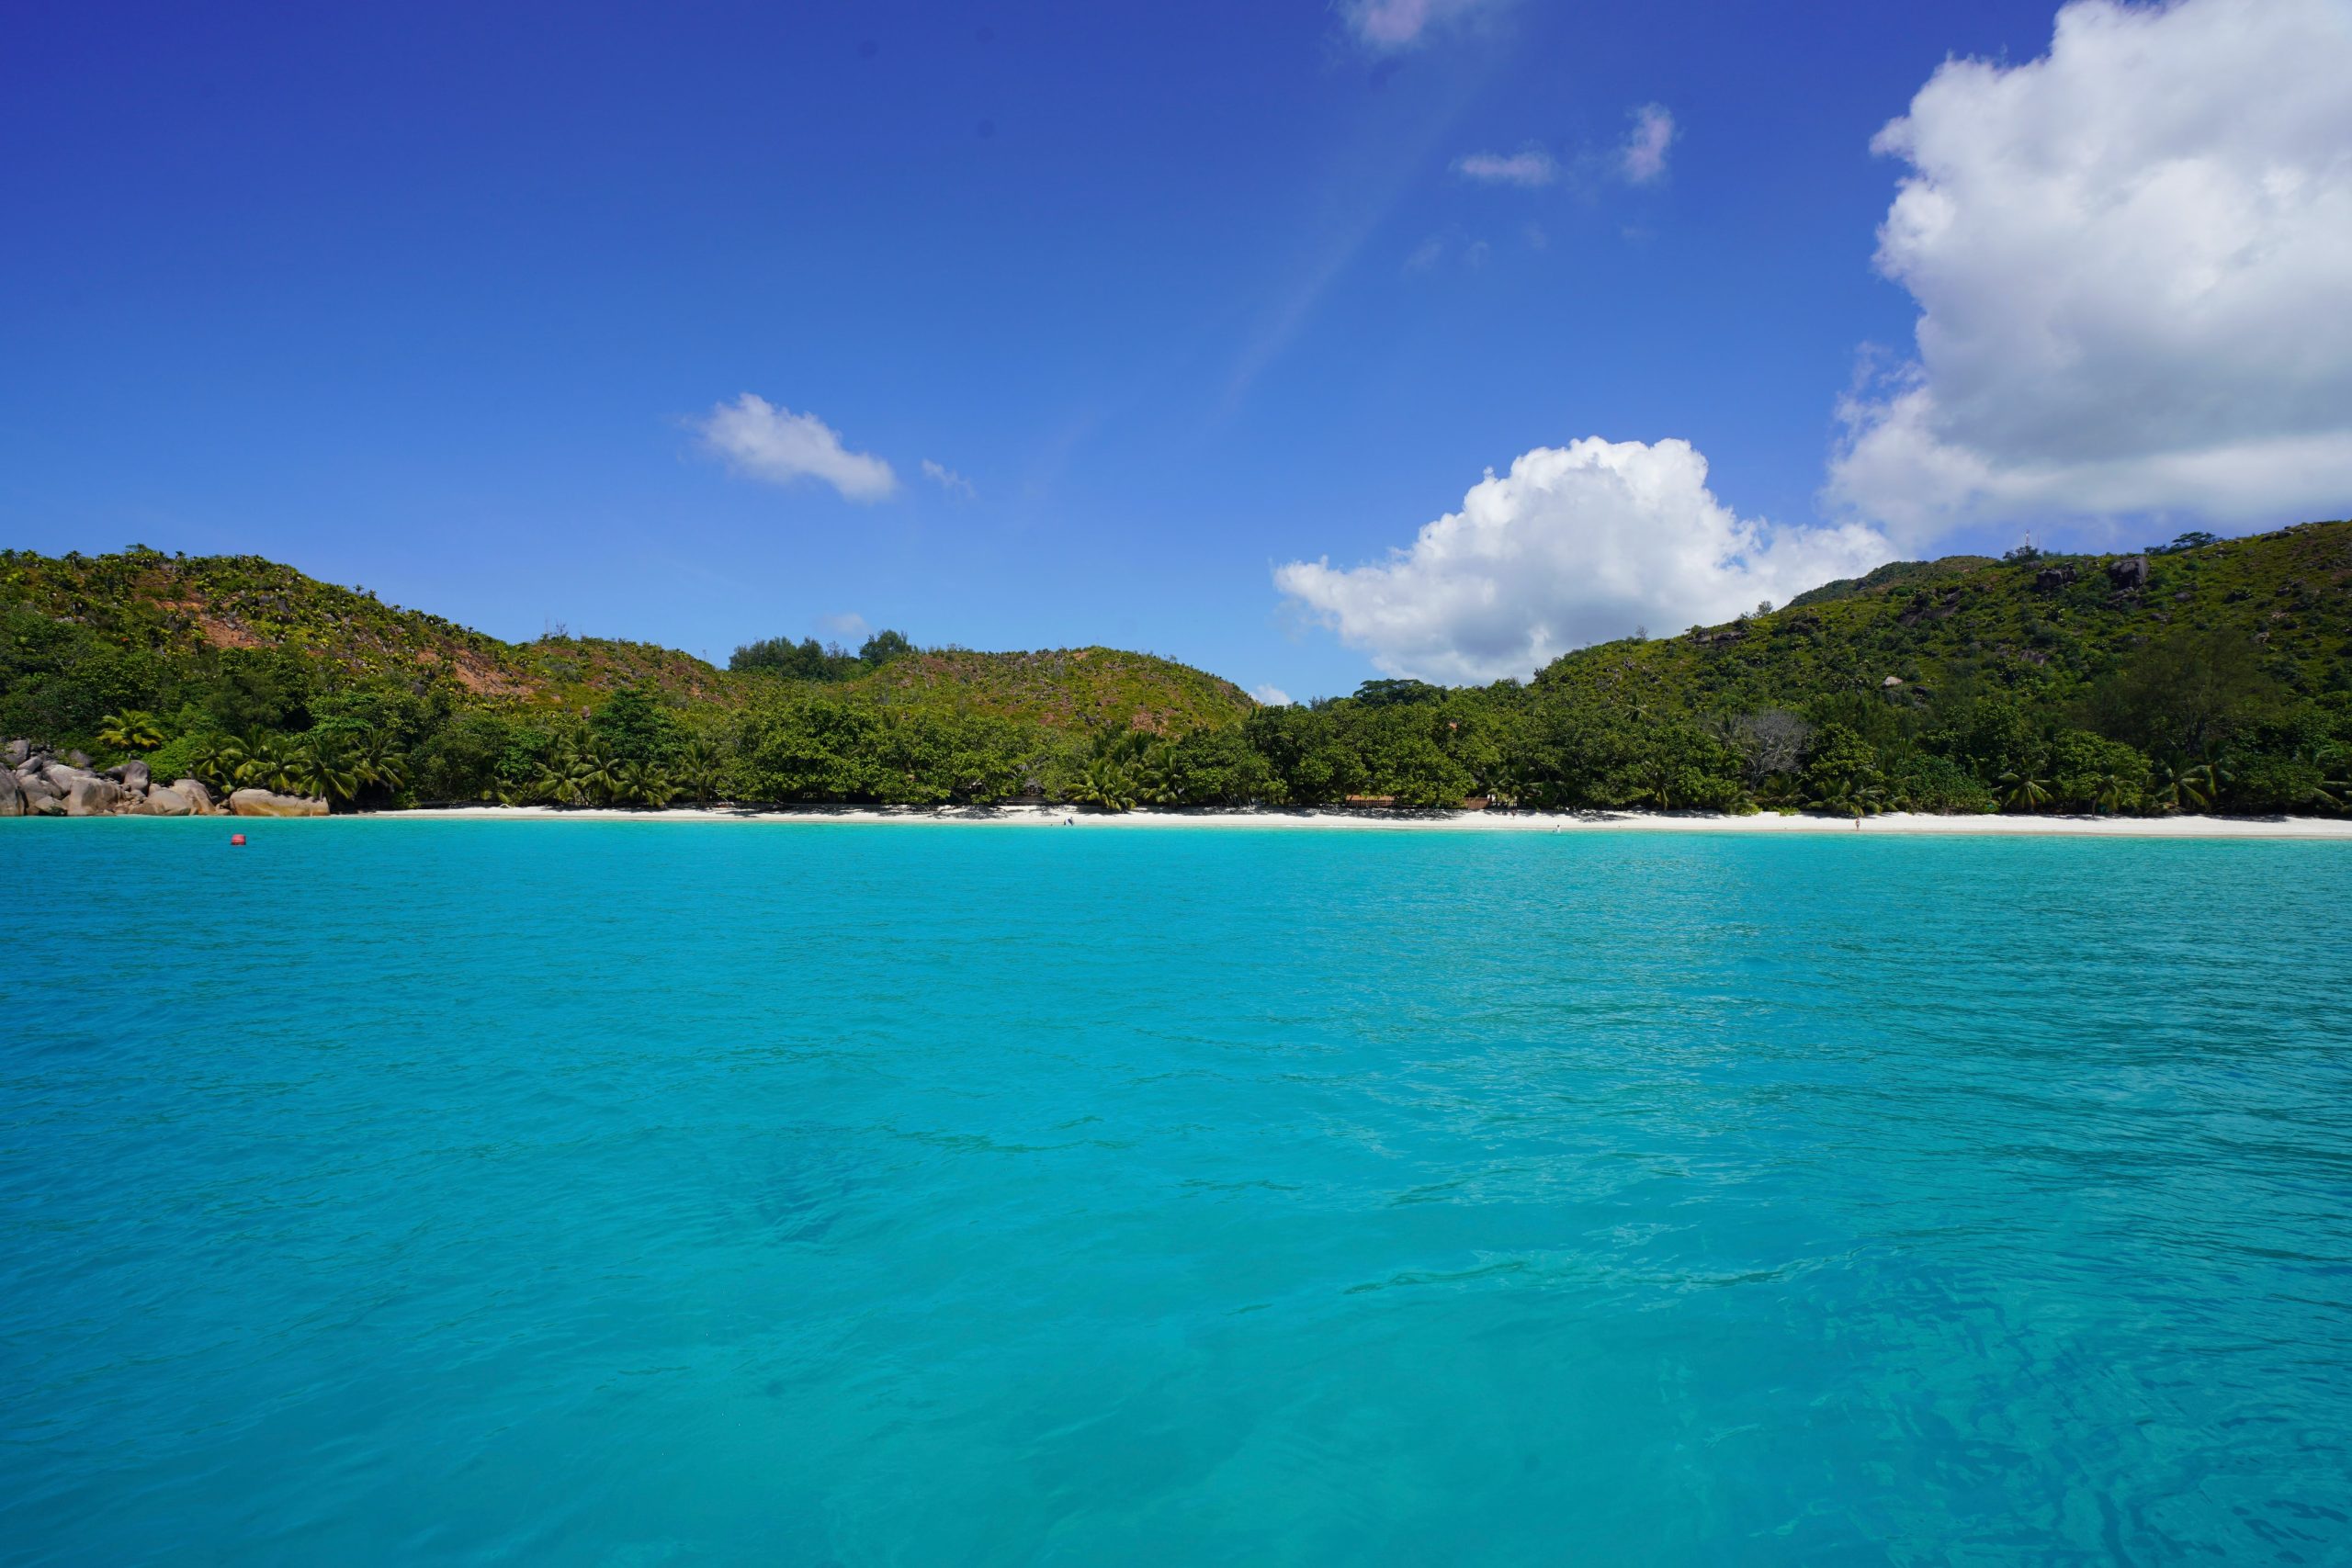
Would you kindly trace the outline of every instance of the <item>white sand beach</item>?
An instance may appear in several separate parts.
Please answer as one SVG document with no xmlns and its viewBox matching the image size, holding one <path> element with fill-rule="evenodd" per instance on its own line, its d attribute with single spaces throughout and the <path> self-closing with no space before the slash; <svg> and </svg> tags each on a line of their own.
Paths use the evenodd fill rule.
<svg viewBox="0 0 2352 1568">
<path fill-rule="evenodd" d="M 1765 811 L 1750 815 L 1624 811 L 1577 813 L 1304 809 L 1138 810 L 1116 815 L 1023 804 L 989 807 L 807 807 L 773 808 L 561 809 L 544 807 L 464 807 L 374 814 L 374 821 L 490 820 L 905 824 L 1105 830 L 1188 829 L 1351 830 L 1385 832 L 1537 832 L 1832 833 L 1849 835 L 2075 836 L 2111 838 L 2352 840 L 2352 819 L 2290 817 L 2252 818 L 2185 815 L 2157 818 L 2051 815 L 1945 816 L 1896 812 L 1854 820 Z"/>
</svg>

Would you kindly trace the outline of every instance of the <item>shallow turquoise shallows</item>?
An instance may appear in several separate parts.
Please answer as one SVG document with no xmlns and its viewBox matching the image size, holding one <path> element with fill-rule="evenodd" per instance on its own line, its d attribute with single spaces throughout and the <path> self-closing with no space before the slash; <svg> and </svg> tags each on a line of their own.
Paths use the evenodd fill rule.
<svg viewBox="0 0 2352 1568">
<path fill-rule="evenodd" d="M 11 913 L 0 969 L 0 1560 L 12 1563 L 1546 1563 L 2352 1562 L 2352 845 L 1487 834 L 383 819 L 241 823 L 109 820 L 0 822 Z"/>
</svg>

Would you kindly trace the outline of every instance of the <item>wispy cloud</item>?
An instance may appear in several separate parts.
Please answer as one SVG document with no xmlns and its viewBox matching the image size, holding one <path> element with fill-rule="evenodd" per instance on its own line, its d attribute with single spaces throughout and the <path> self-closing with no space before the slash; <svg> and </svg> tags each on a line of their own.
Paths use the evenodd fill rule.
<svg viewBox="0 0 2352 1568">
<path fill-rule="evenodd" d="M 1414 49 L 1431 32 L 1468 20 L 1480 13 L 1498 10 L 1510 0 L 1342 0 L 1339 9 L 1349 31 L 1365 47 L 1376 52 L 1390 53 Z"/>
<path fill-rule="evenodd" d="M 1603 182 L 1613 181 L 1638 186 L 1654 184 L 1667 177 L 1669 150 L 1680 133 L 1671 112 L 1662 105 L 1650 103 L 1631 110 L 1632 127 L 1618 142 L 1576 150 L 1565 164 L 1546 148 L 1532 143 L 1514 152 L 1477 151 L 1455 158 L 1449 167 L 1457 177 L 1482 185 L 1534 189 L 1566 181 L 1572 188 L 1588 195 Z"/>
<path fill-rule="evenodd" d="M 1663 178 L 1668 171 L 1668 152 L 1678 133 L 1673 116 L 1664 106 L 1653 103 L 1634 110 L 1634 125 L 1619 150 L 1618 171 L 1627 182 L 1637 185 L 1652 184 Z"/>
<path fill-rule="evenodd" d="M 950 494 L 963 500 L 969 501 L 977 498 L 977 491 L 972 482 L 956 471 L 929 458 L 921 460 L 921 469 L 923 475 Z"/>
<path fill-rule="evenodd" d="M 1482 151 L 1456 158 L 1452 166 L 1455 173 L 1467 179 L 1483 184 L 1512 186 L 1530 188 L 1549 185 L 1559 177 L 1560 168 L 1549 152 L 1532 146 L 1510 155 Z"/>
<path fill-rule="evenodd" d="M 1442 235 L 1431 235 L 1420 243 L 1406 258 L 1402 265 L 1404 271 L 1409 274 L 1424 273 L 1435 267 L 1444 255 L 1447 243 Z"/>
<path fill-rule="evenodd" d="M 873 628 L 863 615 L 854 613 L 842 613 L 820 616 L 817 627 L 830 638 L 847 645 L 861 642 L 871 634 Z"/>
<path fill-rule="evenodd" d="M 796 413 L 747 391 L 731 403 L 717 403 L 707 414 L 690 423 L 707 448 L 749 476 L 783 486 L 808 477 L 831 485 L 847 500 L 867 502 L 884 500 L 895 491 L 898 480 L 889 465 L 876 456 L 847 451 L 839 434 L 812 413 Z"/>
</svg>

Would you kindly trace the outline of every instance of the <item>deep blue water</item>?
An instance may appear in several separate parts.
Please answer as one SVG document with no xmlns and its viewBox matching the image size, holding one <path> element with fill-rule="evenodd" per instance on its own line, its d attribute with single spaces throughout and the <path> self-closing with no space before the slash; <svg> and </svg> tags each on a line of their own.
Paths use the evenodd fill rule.
<svg viewBox="0 0 2352 1568">
<path fill-rule="evenodd" d="M 648 823 L 258 822 L 235 852 L 219 821 L 0 822 L 12 913 L 0 970 L 0 1559 L 14 1563 L 2352 1562 L 2352 845 L 1838 837 L 1476 836 Z"/>
</svg>

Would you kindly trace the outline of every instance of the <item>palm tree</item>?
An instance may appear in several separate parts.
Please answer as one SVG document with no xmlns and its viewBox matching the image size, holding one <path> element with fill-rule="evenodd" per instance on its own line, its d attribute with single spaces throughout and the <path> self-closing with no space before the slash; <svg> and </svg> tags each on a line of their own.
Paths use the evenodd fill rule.
<svg viewBox="0 0 2352 1568">
<path fill-rule="evenodd" d="M 1183 805 L 1184 797 L 1176 748 L 1172 742 L 1162 740 L 1153 743 L 1146 752 L 1137 770 L 1139 778 L 1136 793 L 1144 801 L 1152 805 L 1170 807 Z"/>
<path fill-rule="evenodd" d="M 1105 812 L 1119 813 L 1133 809 L 1136 802 L 1136 784 L 1127 769 L 1112 757 L 1104 756 L 1091 760 L 1074 793 L 1080 802 L 1094 805 Z"/>
<path fill-rule="evenodd" d="M 2157 764 L 2152 772 L 2147 799 L 2157 810 L 2168 812 L 2181 809 L 2185 797 L 2181 771 L 2168 764 Z"/>
<path fill-rule="evenodd" d="M 616 796 L 628 802 L 657 808 L 667 805 L 676 793 L 675 787 L 665 773 L 656 765 L 646 762 L 629 762 L 619 766 L 616 772 Z"/>
<path fill-rule="evenodd" d="M 718 796 L 720 786 L 721 761 L 718 751 L 707 740 L 697 738 L 684 750 L 672 772 L 672 777 L 681 793 L 699 805 L 707 805 Z"/>
<path fill-rule="evenodd" d="M 135 753 L 151 751 L 164 745 L 165 739 L 154 716 L 144 710 L 127 708 L 102 717 L 96 738 L 100 745 L 119 750 Z"/>
<path fill-rule="evenodd" d="M 2329 756 L 2323 763 L 2324 769 L 2340 776 L 2324 778 L 2311 787 L 2306 798 L 2328 808 L 2340 811 L 2352 809 L 2352 767 L 2346 766 L 2346 755 Z"/>
<path fill-rule="evenodd" d="M 581 795 L 588 800 L 610 805 L 620 795 L 623 786 L 623 764 L 600 748 L 591 746 L 583 748 L 573 768 L 573 780 Z"/>
<path fill-rule="evenodd" d="M 2168 766 L 2160 769 L 2152 798 L 2163 810 L 2210 809 L 2222 788 L 2229 782 L 2229 775 L 2208 760 L 2181 769 Z"/>
<path fill-rule="evenodd" d="M 558 806 L 572 803 L 575 794 L 571 780 L 575 753 L 569 736 L 559 735 L 521 790 L 534 800 Z"/>
<path fill-rule="evenodd" d="M 526 788 L 528 795 L 537 801 L 560 807 L 579 804 L 580 795 L 574 776 L 572 760 L 560 755 L 553 755 L 542 762 Z"/>
<path fill-rule="evenodd" d="M 1826 788 L 1806 804 L 1808 808 L 1849 817 L 1857 820 L 1865 816 L 1877 814 L 1886 808 L 1886 792 L 1881 784 L 1848 780 Z"/>
<path fill-rule="evenodd" d="M 1654 758 L 1641 764 L 1637 772 L 1638 785 L 1634 804 L 1661 811 L 1668 811 L 1687 803 L 1680 795 L 1679 786 L 1683 781 L 1682 771 L 1665 758 Z"/>
<path fill-rule="evenodd" d="M 592 743 L 577 733 L 559 735 L 527 787 L 528 793 L 540 801 L 561 807 L 600 804 L 609 800 L 616 782 L 610 759 L 599 754 Z"/>
<path fill-rule="evenodd" d="M 2040 778 L 2030 770 L 2012 770 L 2000 775 L 1997 783 L 2005 788 L 2005 805 L 2031 812 L 2037 811 L 2051 799 L 2052 791 L 2047 782 Z"/>
<path fill-rule="evenodd" d="M 230 779 L 233 785 L 257 787 L 282 793 L 296 790 L 294 743 L 288 739 L 260 731 L 245 738 L 239 747 L 242 757 Z"/>
<path fill-rule="evenodd" d="M 355 800 L 362 782 L 356 750 L 341 736 L 331 731 L 314 730 L 309 733 L 283 765 L 294 786 L 332 802 Z"/>
<path fill-rule="evenodd" d="M 2094 812 L 2120 810 L 2132 788 L 2131 781 L 2118 773 L 2109 771 L 2099 775 L 2093 781 L 2091 797 Z"/>
<path fill-rule="evenodd" d="M 406 785 L 406 765 L 396 743 L 389 734 L 372 729 L 368 731 L 354 752 L 353 763 L 360 784 L 397 795 Z"/>
<path fill-rule="evenodd" d="M 1527 789 L 1528 782 L 1521 765 L 1509 758 L 1496 763 L 1484 785 L 1490 801 L 1515 811 Z"/>
<path fill-rule="evenodd" d="M 197 742 L 189 759 L 189 766 L 193 776 L 214 790 L 224 792 L 234 788 L 249 758 L 243 745 L 233 737 L 214 733 L 203 737 Z"/>
</svg>

